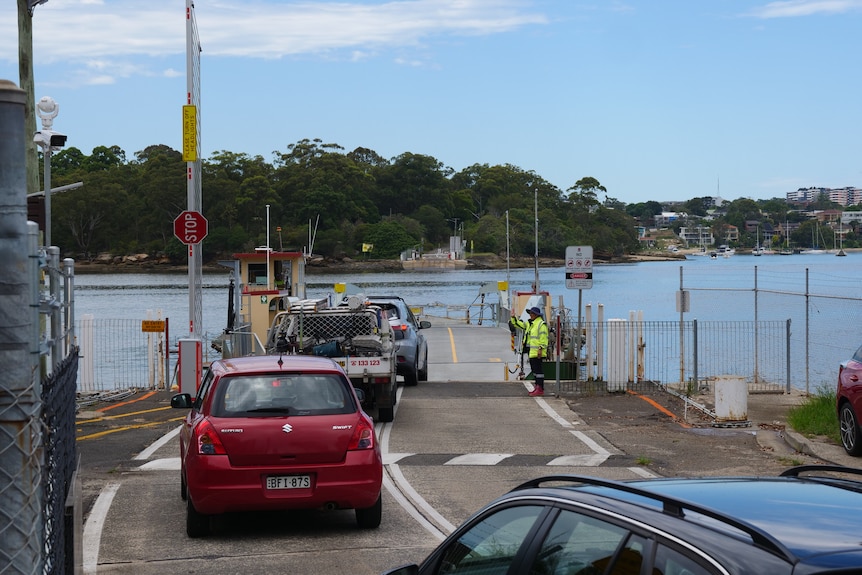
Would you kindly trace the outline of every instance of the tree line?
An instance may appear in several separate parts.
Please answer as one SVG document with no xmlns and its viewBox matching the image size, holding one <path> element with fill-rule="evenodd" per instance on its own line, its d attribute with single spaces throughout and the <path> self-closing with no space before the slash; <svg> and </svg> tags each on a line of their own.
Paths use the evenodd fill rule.
<svg viewBox="0 0 862 575">
<path fill-rule="evenodd" d="M 640 250 L 637 230 L 663 209 L 658 202 L 626 205 L 609 196 L 605 187 L 593 177 L 582 177 L 564 192 L 535 173 L 512 165 L 475 164 L 457 172 L 431 156 L 406 152 L 389 160 L 364 147 L 347 152 L 339 145 L 304 139 L 273 153 L 273 160 L 223 150 L 202 161 L 202 211 L 209 224 L 209 233 L 201 246 L 205 262 L 266 245 L 278 250 L 306 250 L 313 235 L 313 253 L 332 258 L 361 255 L 363 244 L 374 245 L 370 258 L 392 259 L 408 248 L 424 252 L 448 247 L 450 234 L 463 236 L 469 252 L 532 257 L 536 248 L 536 215 L 538 219 L 538 256 L 560 258 L 568 245 L 592 245 L 597 257 L 616 257 Z M 140 253 L 168 257 L 178 263 L 186 262 L 186 249 L 173 235 L 173 219 L 187 208 L 186 165 L 180 152 L 164 145 L 154 145 L 134 154 L 130 160 L 119 146 L 94 148 L 89 157 L 73 146 L 51 154 L 52 187 L 83 181 L 83 187 L 52 195 L 52 241 L 68 257 L 87 260 L 105 252 L 117 255 Z M 751 199 L 751 204 L 726 213 L 729 224 L 760 209 Z"/>
<path fill-rule="evenodd" d="M 593 245 L 597 252 L 618 256 L 638 249 L 634 220 L 625 212 L 606 207 L 597 195 L 605 190 L 595 178 L 582 178 L 564 193 L 535 173 L 510 165 L 476 164 L 457 172 L 428 155 L 405 153 L 389 160 L 364 147 L 346 153 L 340 145 L 305 139 L 289 145 L 286 152 L 274 152 L 272 162 L 242 153 L 219 151 L 202 162 L 202 213 L 207 219 L 209 232 L 201 247 L 205 262 L 266 244 L 278 250 L 307 250 L 310 235 L 314 236 L 313 252 L 330 258 L 360 255 L 364 243 L 374 245 L 369 257 L 391 259 L 407 248 L 428 251 L 448 247 L 449 236 L 459 232 L 470 251 L 505 255 L 508 246 L 511 256 L 533 255 L 535 248 L 534 214 L 538 213 L 539 256 L 561 257 L 568 245 Z M 73 146 L 51 154 L 52 187 L 83 181 L 83 187 L 52 195 L 52 240 L 67 257 L 90 259 L 101 253 L 165 255 L 178 262 L 186 262 L 186 248 L 173 236 L 173 219 L 187 208 L 186 168 L 181 153 L 163 144 L 142 149 L 129 161 L 120 147 L 96 147 L 89 157 Z M 267 206 L 270 236 L 267 242 Z"/>
</svg>

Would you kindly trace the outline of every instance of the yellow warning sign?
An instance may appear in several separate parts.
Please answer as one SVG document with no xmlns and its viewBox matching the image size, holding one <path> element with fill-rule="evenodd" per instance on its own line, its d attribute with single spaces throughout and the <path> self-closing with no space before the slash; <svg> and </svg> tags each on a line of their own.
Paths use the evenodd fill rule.
<svg viewBox="0 0 862 575">
<path fill-rule="evenodd" d="M 188 162 L 193 162 L 197 160 L 197 117 L 196 106 L 192 105 L 183 105 L 183 132 L 182 136 L 183 142 L 183 161 Z"/>
<path fill-rule="evenodd" d="M 142 320 L 141 327 L 142 332 L 165 332 L 165 320 Z"/>
</svg>

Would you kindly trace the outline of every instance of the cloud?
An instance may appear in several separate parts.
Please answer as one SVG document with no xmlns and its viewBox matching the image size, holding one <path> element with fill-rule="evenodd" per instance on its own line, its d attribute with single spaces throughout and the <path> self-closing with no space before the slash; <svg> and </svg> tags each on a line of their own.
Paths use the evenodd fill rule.
<svg viewBox="0 0 862 575">
<path fill-rule="evenodd" d="M 808 16 L 820 14 L 841 14 L 849 12 L 862 10 L 862 0 L 789 0 L 785 1 L 772 2 L 751 11 L 749 15 L 756 18 L 767 19 Z"/>
<path fill-rule="evenodd" d="M 282 2 L 255 0 L 248 2 L 233 0 L 201 3 L 195 11 L 202 48 L 207 55 L 261 58 L 276 58 L 296 54 L 312 54 L 343 50 L 347 59 L 352 53 L 418 44 L 436 36 L 500 34 L 526 26 L 548 23 L 548 17 L 527 9 L 529 3 L 523 0 L 405 0 L 385 2 Z M 37 62 L 69 61 L 85 58 L 137 55 L 156 57 L 185 53 L 185 6 L 175 0 L 115 0 L 107 4 L 94 0 L 64 0 L 37 7 L 33 20 L 34 52 Z M 0 9 L 4 22 L 0 27 L 0 49 L 17 54 L 15 18 L 7 19 L 15 11 Z"/>
<path fill-rule="evenodd" d="M 206 57 L 226 57 L 274 59 L 295 55 L 309 55 L 358 60 L 374 57 L 389 50 L 425 46 L 436 38 L 501 34 L 527 26 L 548 24 L 547 16 L 530 9 L 528 0 L 402 0 L 388 1 L 356 0 L 352 2 L 309 1 L 289 2 L 266 0 L 216 0 L 197 5 L 195 14 L 202 50 Z M 104 62 L 106 67 L 130 68 L 129 60 L 152 62 L 153 70 L 146 72 L 146 64 L 138 64 L 138 73 L 163 74 L 160 70 L 177 64 L 166 60 L 183 57 L 186 49 L 185 4 L 175 0 L 113 0 L 107 3 L 100 0 L 63 0 L 38 6 L 33 18 L 34 60 L 37 65 L 64 64 L 68 74 L 81 82 L 94 61 Z M 7 59 L 17 55 L 17 33 L 13 9 L 0 8 L 0 51 Z M 105 82 L 110 75 L 100 74 L 85 82 Z"/>
</svg>

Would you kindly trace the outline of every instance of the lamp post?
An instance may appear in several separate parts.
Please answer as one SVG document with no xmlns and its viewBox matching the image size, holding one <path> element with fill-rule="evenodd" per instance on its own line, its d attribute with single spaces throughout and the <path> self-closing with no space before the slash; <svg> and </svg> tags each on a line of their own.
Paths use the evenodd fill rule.
<svg viewBox="0 0 862 575">
<path fill-rule="evenodd" d="M 44 179 L 45 197 L 44 201 L 45 211 L 45 224 L 44 245 L 47 247 L 51 246 L 51 157 L 53 149 L 58 149 L 65 145 L 67 136 L 52 130 L 53 122 L 59 111 L 59 105 L 50 97 L 45 97 L 40 99 L 36 107 L 36 112 L 42 122 L 42 130 L 35 133 L 34 142 L 42 148 L 44 164 Z"/>
</svg>

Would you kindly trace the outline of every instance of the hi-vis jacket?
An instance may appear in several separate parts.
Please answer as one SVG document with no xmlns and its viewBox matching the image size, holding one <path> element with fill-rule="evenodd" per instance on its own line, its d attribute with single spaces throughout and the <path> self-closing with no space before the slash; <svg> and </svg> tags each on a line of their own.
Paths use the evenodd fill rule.
<svg viewBox="0 0 862 575">
<path fill-rule="evenodd" d="M 548 339 L 548 328 L 546 323 L 542 317 L 538 316 L 531 321 L 524 321 L 514 316 L 510 318 L 510 324 L 524 331 L 524 344 L 529 347 L 529 358 L 539 357 L 540 348 L 542 352 L 542 357 L 547 357 Z"/>
</svg>

